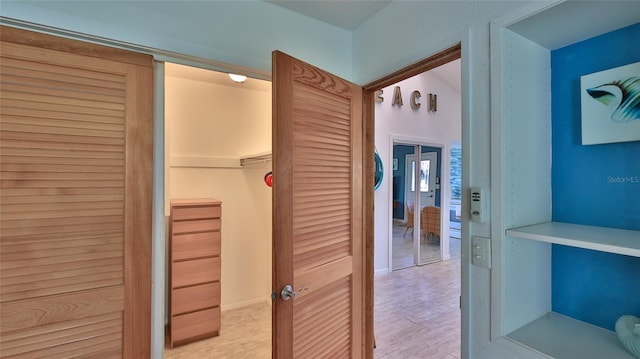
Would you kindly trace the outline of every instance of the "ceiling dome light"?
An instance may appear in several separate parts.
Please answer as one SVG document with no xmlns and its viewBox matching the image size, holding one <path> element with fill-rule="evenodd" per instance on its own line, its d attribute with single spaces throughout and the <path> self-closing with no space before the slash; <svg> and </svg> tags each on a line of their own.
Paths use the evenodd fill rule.
<svg viewBox="0 0 640 359">
<path fill-rule="evenodd" d="M 247 78 L 247 76 L 235 74 L 228 74 L 231 79 L 235 82 L 239 83 L 243 83 Z"/>
</svg>

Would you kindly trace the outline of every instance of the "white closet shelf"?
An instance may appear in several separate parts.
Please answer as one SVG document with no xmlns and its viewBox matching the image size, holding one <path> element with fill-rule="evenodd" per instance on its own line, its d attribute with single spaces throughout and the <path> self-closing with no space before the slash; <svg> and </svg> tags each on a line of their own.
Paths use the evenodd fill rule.
<svg viewBox="0 0 640 359">
<path fill-rule="evenodd" d="M 233 158 L 227 157 L 210 157 L 188 156 L 170 156 L 170 166 L 173 167 L 210 168 L 225 168 L 236 169 L 251 164 L 268 162 L 272 160 L 272 156 L 271 152 L 266 152 L 257 154 Z"/>
<path fill-rule="evenodd" d="M 261 153 L 244 156 L 240 157 L 240 162 L 241 166 L 250 165 L 250 164 L 267 162 L 272 160 L 272 153 L 270 152 L 263 152 L 265 153 Z"/>
<path fill-rule="evenodd" d="M 553 312 L 551 312 L 506 336 L 511 340 L 517 342 L 551 358 L 562 359 L 572 359 L 576 358 L 585 359 L 634 359 L 631 355 L 625 350 L 614 332 Z"/>
<path fill-rule="evenodd" d="M 240 161 L 238 158 L 218 157 L 209 157 L 187 156 L 170 156 L 170 167 L 180 167 L 203 168 L 240 168 Z"/>
<path fill-rule="evenodd" d="M 546 222 L 544 223 L 505 230 L 507 236 L 576 247 L 611 253 L 640 257 L 640 231 L 618 229 L 612 228 L 557 222 Z"/>
</svg>

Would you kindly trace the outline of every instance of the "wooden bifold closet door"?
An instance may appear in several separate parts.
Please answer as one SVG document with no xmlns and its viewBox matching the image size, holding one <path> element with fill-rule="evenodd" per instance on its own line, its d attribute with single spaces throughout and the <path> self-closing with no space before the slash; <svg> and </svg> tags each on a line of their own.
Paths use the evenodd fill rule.
<svg viewBox="0 0 640 359">
<path fill-rule="evenodd" d="M 153 76 L 152 57 L 1 26 L 0 68 L 0 357 L 93 358 L 148 358 L 150 354 L 151 247 Z"/>
</svg>

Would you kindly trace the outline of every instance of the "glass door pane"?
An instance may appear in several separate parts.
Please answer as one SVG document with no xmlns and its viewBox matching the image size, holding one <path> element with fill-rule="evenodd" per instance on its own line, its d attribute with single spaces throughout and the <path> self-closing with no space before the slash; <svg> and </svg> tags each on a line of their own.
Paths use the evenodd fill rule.
<svg viewBox="0 0 640 359">
<path fill-rule="evenodd" d="M 441 260 L 440 231 L 441 225 L 440 200 L 439 195 L 438 166 L 439 166 L 437 153 L 435 148 L 420 146 L 420 151 L 421 162 L 419 179 L 420 191 L 420 204 L 418 208 L 420 209 L 420 233 L 419 244 L 417 247 L 418 252 L 416 264 L 419 265 Z"/>
</svg>

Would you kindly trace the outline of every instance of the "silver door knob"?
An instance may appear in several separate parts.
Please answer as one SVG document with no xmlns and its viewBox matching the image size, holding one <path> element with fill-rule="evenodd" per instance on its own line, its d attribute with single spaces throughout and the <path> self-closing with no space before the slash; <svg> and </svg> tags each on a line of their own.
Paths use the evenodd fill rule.
<svg viewBox="0 0 640 359">
<path fill-rule="evenodd" d="M 294 298 L 299 293 L 305 290 L 308 290 L 308 288 L 303 288 L 298 291 L 293 291 L 293 287 L 288 284 L 283 287 L 281 291 L 281 296 L 284 301 Z"/>
</svg>

